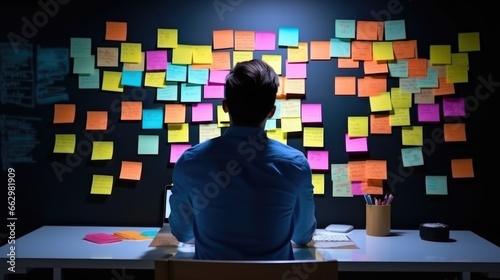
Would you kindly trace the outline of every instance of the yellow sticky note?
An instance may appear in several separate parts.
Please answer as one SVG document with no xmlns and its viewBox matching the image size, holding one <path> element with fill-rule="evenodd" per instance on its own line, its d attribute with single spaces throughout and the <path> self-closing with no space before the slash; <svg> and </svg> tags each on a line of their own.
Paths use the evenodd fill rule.
<svg viewBox="0 0 500 280">
<path fill-rule="evenodd" d="M 412 104 L 412 94 L 408 93 L 405 93 L 401 92 L 400 88 L 391 88 L 391 92 L 390 92 L 392 107 L 395 108 L 411 108 Z"/>
<path fill-rule="evenodd" d="M 189 141 L 189 125 L 188 123 L 185 123 L 181 124 L 167 124 L 167 135 L 168 143 L 188 143 Z"/>
<path fill-rule="evenodd" d="M 76 135 L 74 134 L 56 134 L 55 137 L 55 142 L 54 146 L 53 153 L 74 153 L 76 142 Z"/>
<path fill-rule="evenodd" d="M 377 61 L 382 60 L 393 60 L 394 58 L 394 54 L 393 45 L 391 41 L 379 42 L 377 41 L 372 43 L 373 59 L 373 60 Z"/>
<path fill-rule="evenodd" d="M 371 112 L 390 111 L 392 110 L 392 106 L 390 93 L 388 92 L 384 92 L 376 96 L 370 96 L 369 99 L 370 106 Z"/>
<path fill-rule="evenodd" d="M 316 194 L 324 194 L 325 192 L 325 175 L 323 174 L 312 174 L 313 193 Z"/>
<path fill-rule="evenodd" d="M 302 131 L 302 122 L 300 117 L 288 117 L 286 118 L 282 118 L 281 121 L 281 127 L 283 132 L 298 132 Z"/>
<path fill-rule="evenodd" d="M 145 52 L 141 52 L 141 58 L 139 63 L 123 63 L 123 70 L 130 71 L 144 71 L 145 69 Z"/>
<path fill-rule="evenodd" d="M 293 78 L 295 79 L 289 79 L 285 78 L 285 81 L 284 90 L 286 94 L 305 94 L 305 79 Z"/>
<path fill-rule="evenodd" d="M 287 133 L 282 131 L 282 129 L 280 128 L 276 128 L 275 130 L 271 130 L 267 131 L 267 134 L 268 138 L 273 139 L 280 142 L 284 144 L 287 144 Z"/>
<path fill-rule="evenodd" d="M 141 62 L 142 50 L 142 44 L 140 43 L 121 43 L 120 57 L 120 61 L 126 63 L 139 63 Z"/>
<path fill-rule="evenodd" d="M 91 160 L 107 160 L 112 159 L 113 151 L 113 142 L 111 141 L 93 141 L 92 144 L 92 151 Z"/>
<path fill-rule="evenodd" d="M 172 50 L 172 64 L 187 65 L 192 64 L 193 54 L 193 46 L 189 45 L 184 45 L 178 44 L 178 46 Z"/>
<path fill-rule="evenodd" d="M 468 66 L 466 65 L 447 65 L 446 68 L 446 82 L 449 83 L 467 83 L 468 81 Z"/>
<path fill-rule="evenodd" d="M 303 136 L 303 146 L 306 147 L 324 147 L 324 128 L 322 127 L 304 127 Z"/>
<path fill-rule="evenodd" d="M 251 51 L 233 51 L 233 66 L 234 66 L 239 62 L 251 60 L 253 59 L 253 52 Z"/>
<path fill-rule="evenodd" d="M 430 62 L 432 65 L 436 65 L 451 64 L 452 60 L 451 59 L 451 46 L 449 45 L 431 45 L 430 48 Z"/>
<path fill-rule="evenodd" d="M 282 100 L 280 108 L 280 118 L 297 118 L 301 117 L 301 100 L 299 99 L 285 99 L 287 100 Z"/>
<path fill-rule="evenodd" d="M 280 55 L 262 55 L 262 60 L 269 64 L 278 75 L 281 75 L 282 73 L 282 56 Z"/>
<path fill-rule="evenodd" d="M 199 143 L 203 142 L 207 140 L 221 136 L 221 129 L 216 125 L 218 124 L 211 123 L 209 124 L 199 124 Z"/>
<path fill-rule="evenodd" d="M 121 77 L 122 73 L 121 72 L 113 71 L 103 71 L 102 85 L 101 88 L 104 91 L 123 92 L 124 88 L 121 84 Z"/>
<path fill-rule="evenodd" d="M 389 116 L 390 120 L 390 125 L 393 126 L 403 126 L 410 125 L 410 113 L 409 108 L 394 108 L 391 112 Z"/>
<path fill-rule="evenodd" d="M 212 49 L 211 45 L 202 45 L 198 46 L 194 46 L 193 48 L 193 52 L 192 59 L 193 64 L 206 64 L 211 65 L 213 61 L 212 50 Z"/>
<path fill-rule="evenodd" d="M 144 86 L 152 87 L 161 88 L 162 88 L 166 86 L 166 72 L 147 72 L 145 73 Z"/>
<path fill-rule="evenodd" d="M 422 146 L 423 144 L 423 130 L 422 126 L 410 126 L 406 127 L 402 127 L 402 145 L 407 146 Z"/>
<path fill-rule="evenodd" d="M 459 52 L 465 52 L 480 51 L 480 36 L 479 32 L 469 32 L 467 33 L 460 33 L 458 34 L 458 38 Z"/>
<path fill-rule="evenodd" d="M 224 127 L 228 127 L 229 125 L 229 121 L 230 121 L 228 113 L 224 112 L 222 105 L 217 105 L 217 123 L 219 128 Z"/>
<path fill-rule="evenodd" d="M 348 119 L 348 133 L 349 137 L 367 137 L 368 135 L 368 126 L 369 128 L 368 121 L 368 116 L 349 116 Z"/>
<path fill-rule="evenodd" d="M 110 195 L 112 191 L 113 180 L 113 176 L 109 175 L 95 175 L 94 173 L 92 181 L 91 189 L 90 193 L 93 194 Z"/>
<path fill-rule="evenodd" d="M 159 28 L 157 31 L 157 48 L 177 48 L 178 44 L 178 30 L 176 29 L 171 29 Z"/>
<path fill-rule="evenodd" d="M 299 42 L 297 47 L 288 46 L 287 49 L 287 58 L 289 63 L 300 62 L 308 62 L 309 58 L 308 53 L 308 42 Z"/>
</svg>

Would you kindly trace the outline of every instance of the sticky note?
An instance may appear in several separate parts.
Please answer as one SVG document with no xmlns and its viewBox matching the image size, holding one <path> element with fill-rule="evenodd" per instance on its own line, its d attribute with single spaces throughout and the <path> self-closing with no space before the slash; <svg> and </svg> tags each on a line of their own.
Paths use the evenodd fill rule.
<svg viewBox="0 0 500 280">
<path fill-rule="evenodd" d="M 94 174 L 92 178 L 92 183 L 90 193 L 93 194 L 106 195 L 110 195 L 112 192 L 113 180 L 113 176 L 109 175 L 98 175 Z"/>
<path fill-rule="evenodd" d="M 54 146 L 53 153 L 67 153 L 69 154 L 74 153 L 75 149 L 76 141 L 76 135 L 74 134 L 56 134 L 55 137 L 55 141 Z"/>
<path fill-rule="evenodd" d="M 120 173 L 119 178 L 121 179 L 136 180 L 140 180 L 142 171 L 142 162 L 130 161 L 122 161 Z"/>
<path fill-rule="evenodd" d="M 92 144 L 92 151 L 91 160 L 108 160 L 112 159 L 113 154 L 113 150 L 114 144 L 113 146 L 113 141 L 93 141 Z"/>
<path fill-rule="evenodd" d="M 159 150 L 159 136 L 157 135 L 138 135 L 138 155 L 157 155 Z"/>
</svg>

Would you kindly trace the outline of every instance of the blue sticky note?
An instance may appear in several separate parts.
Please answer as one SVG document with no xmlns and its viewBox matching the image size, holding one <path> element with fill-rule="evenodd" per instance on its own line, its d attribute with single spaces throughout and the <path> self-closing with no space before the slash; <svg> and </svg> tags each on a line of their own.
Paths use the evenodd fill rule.
<svg viewBox="0 0 500 280">
<path fill-rule="evenodd" d="M 155 98 L 159 101 L 177 101 L 178 99 L 178 84 L 175 82 L 166 82 L 166 83 L 165 87 L 157 89 L 157 98 Z"/>
<path fill-rule="evenodd" d="M 406 167 L 416 166 L 420 166 L 424 165 L 422 150 L 422 147 L 412 147 L 408 148 L 402 148 L 401 151 L 403 166 Z"/>
<path fill-rule="evenodd" d="M 276 130 L 277 126 L 277 120 L 275 119 L 267 119 L 266 121 L 264 130 L 268 131 L 269 130 Z"/>
<path fill-rule="evenodd" d="M 435 88 L 439 87 L 438 78 L 438 70 L 436 69 L 427 68 L 427 76 L 424 78 L 417 78 L 417 86 L 420 88 Z"/>
<path fill-rule="evenodd" d="M 356 21 L 354 20 L 336 19 L 335 22 L 335 37 L 338 38 L 355 38 Z"/>
<path fill-rule="evenodd" d="M 340 57 L 347 58 L 351 57 L 351 39 L 331 38 L 330 40 L 330 53 L 331 57 Z"/>
<path fill-rule="evenodd" d="M 138 154 L 141 155 L 157 155 L 159 151 L 159 136 L 157 135 L 139 135 L 138 138 Z"/>
<path fill-rule="evenodd" d="M 158 230 L 151 230 L 149 231 L 145 231 L 141 232 L 141 236 L 142 235 L 153 238 L 154 237 L 155 237 L 158 232 Z"/>
<path fill-rule="evenodd" d="M 191 84 L 197 84 L 204 85 L 208 83 L 209 74 L 209 70 L 207 69 L 194 69 L 190 64 L 188 67 L 188 83 Z"/>
<path fill-rule="evenodd" d="M 164 120 L 163 115 L 163 109 L 161 108 L 157 108 L 155 109 L 143 109 L 142 116 L 142 128 L 145 129 L 162 129 L 163 127 Z"/>
<path fill-rule="evenodd" d="M 80 57 L 75 57 L 73 62 L 73 73 L 76 74 L 90 74 L 94 73 L 95 65 L 95 56 L 93 55 L 88 55 L 90 56 Z"/>
<path fill-rule="evenodd" d="M 181 102 L 201 102 L 202 90 L 202 85 L 191 84 L 187 83 L 181 83 Z"/>
<path fill-rule="evenodd" d="M 271 119 L 280 119 L 281 117 L 281 108 L 282 100 L 278 99 L 276 100 L 275 101 L 275 108 L 276 106 L 275 112 Z"/>
<path fill-rule="evenodd" d="M 278 45 L 281 46 L 285 46 L 298 47 L 299 39 L 299 28 L 293 27 L 281 27 L 279 28 L 278 37 Z"/>
<path fill-rule="evenodd" d="M 91 38 L 70 38 L 70 57 L 87 57 L 92 54 L 91 53 Z"/>
<path fill-rule="evenodd" d="M 167 64 L 166 77 L 166 81 L 186 82 L 187 76 L 187 69 L 186 65 L 183 65 L 173 64 L 169 62 Z"/>
<path fill-rule="evenodd" d="M 408 77 L 408 61 L 406 60 L 396 60 L 398 61 L 394 61 L 388 62 L 388 64 L 389 72 L 391 77 L 406 78 Z"/>
<path fill-rule="evenodd" d="M 447 185 L 447 177 L 445 176 L 426 176 L 425 179 L 426 194 L 431 195 L 446 195 L 448 194 Z"/>
<path fill-rule="evenodd" d="M 384 28 L 385 40 L 389 41 L 390 40 L 402 40 L 406 39 L 405 20 L 392 20 L 388 21 L 384 21 Z"/>
<path fill-rule="evenodd" d="M 121 84 L 125 86 L 131 86 L 140 87 L 142 86 L 142 82 L 143 72 L 141 71 L 122 71 Z"/>
<path fill-rule="evenodd" d="M 94 69 L 93 73 L 91 74 L 80 74 L 79 77 L 79 88 L 82 89 L 99 89 L 100 85 L 100 73 L 99 69 Z"/>
</svg>

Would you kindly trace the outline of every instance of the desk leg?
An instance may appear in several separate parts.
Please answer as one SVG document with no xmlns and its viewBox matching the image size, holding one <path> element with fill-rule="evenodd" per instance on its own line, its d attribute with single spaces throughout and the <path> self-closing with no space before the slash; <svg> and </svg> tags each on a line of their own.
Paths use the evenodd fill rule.
<svg viewBox="0 0 500 280">
<path fill-rule="evenodd" d="M 469 272 L 462 272 L 462 276 L 461 280 L 471 280 L 471 273 Z"/>
<path fill-rule="evenodd" d="M 58 267 L 54 267 L 53 270 L 53 280 L 62 280 L 61 273 L 61 268 Z"/>
</svg>

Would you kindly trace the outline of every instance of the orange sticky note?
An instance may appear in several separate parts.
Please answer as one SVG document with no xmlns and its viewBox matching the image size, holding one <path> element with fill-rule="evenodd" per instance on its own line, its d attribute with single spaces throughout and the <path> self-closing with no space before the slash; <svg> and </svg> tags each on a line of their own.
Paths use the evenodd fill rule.
<svg viewBox="0 0 500 280">
<path fill-rule="evenodd" d="M 445 77 L 439 77 L 438 80 L 438 87 L 436 88 L 432 88 L 431 91 L 434 96 L 444 95 L 455 94 L 455 87 L 454 83 L 451 83 L 447 82 L 447 78 Z"/>
<path fill-rule="evenodd" d="M 165 104 L 165 114 L 164 123 L 185 123 L 186 115 L 186 105 L 184 104 Z"/>
<path fill-rule="evenodd" d="M 372 42 L 368 41 L 352 41 L 351 44 L 351 58 L 354 60 L 370 61 L 373 60 L 373 55 Z"/>
<path fill-rule="evenodd" d="M 331 59 L 330 50 L 330 41 L 311 41 L 310 44 L 310 60 L 329 60 Z"/>
<path fill-rule="evenodd" d="M 105 130 L 107 129 L 108 121 L 108 112 L 106 111 L 87 111 L 86 131 L 87 130 Z"/>
<path fill-rule="evenodd" d="M 466 159 L 452 159 L 451 161 L 452 173 L 452 177 L 455 178 L 473 178 L 474 176 L 473 163 L 472 159 L 468 158 Z"/>
<path fill-rule="evenodd" d="M 231 66 L 230 56 L 230 52 L 228 51 L 221 51 L 217 52 L 212 52 L 212 63 L 210 67 L 210 70 L 230 70 Z"/>
<path fill-rule="evenodd" d="M 211 33 L 213 33 L 213 49 L 222 49 L 233 48 L 234 44 L 234 34 L 233 30 L 215 30 Z"/>
<path fill-rule="evenodd" d="M 359 61 L 354 60 L 351 58 L 338 58 L 338 63 L 337 67 L 340 69 L 345 68 L 359 68 Z"/>
<path fill-rule="evenodd" d="M 377 115 L 374 114 L 370 115 L 370 134 L 391 134 L 392 132 L 392 127 L 390 124 L 390 116 L 388 115 Z"/>
<path fill-rule="evenodd" d="M 76 104 L 55 104 L 54 107 L 54 115 L 53 122 L 54 124 L 59 123 L 73 123 L 75 119 L 76 108 Z"/>
<path fill-rule="evenodd" d="M 141 120 L 142 118 L 142 102 L 140 101 L 122 101 L 121 104 L 121 120 Z"/>
<path fill-rule="evenodd" d="M 378 22 L 374 21 L 357 21 L 356 24 L 356 39 L 359 40 L 369 40 L 374 41 L 378 40 L 379 36 L 379 26 Z"/>
<path fill-rule="evenodd" d="M 121 169 L 119 178 L 121 179 L 136 180 L 140 180 L 142 171 L 142 162 L 124 161 L 122 161 Z"/>
<path fill-rule="evenodd" d="M 444 127 L 444 138 L 445 142 L 464 142 L 466 141 L 466 137 L 465 124 L 463 123 L 445 123 L 443 127 Z"/>
<path fill-rule="evenodd" d="M 106 24 L 105 40 L 114 41 L 126 41 L 127 35 L 127 23 L 125 22 L 121 22 L 107 21 Z"/>
<path fill-rule="evenodd" d="M 365 177 L 371 179 L 378 179 L 383 180 L 387 179 L 387 164 L 385 160 L 367 160 L 365 163 Z"/>
<path fill-rule="evenodd" d="M 349 161 L 348 164 L 348 168 L 349 178 L 351 182 L 354 181 L 365 181 L 365 167 L 366 161 Z"/>
<path fill-rule="evenodd" d="M 405 59 L 416 58 L 416 40 L 407 40 L 403 41 L 393 41 L 393 46 L 394 56 L 396 60 Z"/>
<path fill-rule="evenodd" d="M 280 83 L 278 89 L 276 96 L 276 99 L 286 99 L 287 97 L 285 90 L 285 83 L 286 79 L 285 77 L 279 76 Z"/>
<path fill-rule="evenodd" d="M 416 58 L 412 59 L 407 59 L 408 65 L 408 77 L 411 78 L 425 78 L 427 75 L 427 66 L 428 64 L 427 59 L 421 59 Z"/>
<path fill-rule="evenodd" d="M 388 65 L 386 61 L 385 61 L 366 60 L 363 62 L 364 74 L 384 74 L 389 72 L 388 67 Z"/>
<path fill-rule="evenodd" d="M 255 32 L 253 31 L 235 31 L 234 34 L 234 50 L 241 51 L 251 51 L 255 50 Z"/>
<path fill-rule="evenodd" d="M 387 92 L 387 77 L 380 75 L 374 75 L 370 76 L 366 76 L 363 78 L 358 78 L 357 85 L 358 97 L 366 97 L 379 95 L 383 92 Z"/>
<path fill-rule="evenodd" d="M 382 180 L 374 179 L 369 179 L 366 181 L 361 182 L 361 189 L 364 194 L 380 195 L 383 194 L 383 182 Z"/>
<path fill-rule="evenodd" d="M 334 80 L 334 94 L 337 95 L 356 95 L 356 77 L 352 76 L 353 77 L 348 77 L 336 76 Z"/>
</svg>

